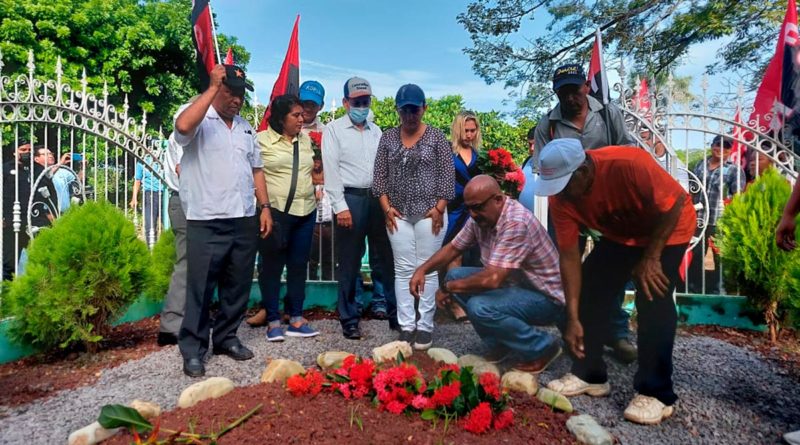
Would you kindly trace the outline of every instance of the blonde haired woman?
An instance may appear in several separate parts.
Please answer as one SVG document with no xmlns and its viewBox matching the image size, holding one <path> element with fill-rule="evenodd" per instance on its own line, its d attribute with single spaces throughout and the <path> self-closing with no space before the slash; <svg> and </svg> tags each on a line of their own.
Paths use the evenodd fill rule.
<svg viewBox="0 0 800 445">
<path fill-rule="evenodd" d="M 462 111 L 456 115 L 451 127 L 451 140 L 455 173 L 455 197 L 447 204 L 448 222 L 447 230 L 442 245 L 449 243 L 461 230 L 469 217 L 464 205 L 463 194 L 466 184 L 475 176 L 481 174 L 478 164 L 478 158 L 482 140 L 479 118 L 472 111 Z M 461 258 L 448 265 L 448 270 L 454 267 L 463 266 L 481 266 L 479 250 L 476 246 L 464 252 Z M 467 321 L 467 316 L 463 309 L 457 304 L 451 304 L 450 309 L 454 318 L 458 321 Z"/>
</svg>

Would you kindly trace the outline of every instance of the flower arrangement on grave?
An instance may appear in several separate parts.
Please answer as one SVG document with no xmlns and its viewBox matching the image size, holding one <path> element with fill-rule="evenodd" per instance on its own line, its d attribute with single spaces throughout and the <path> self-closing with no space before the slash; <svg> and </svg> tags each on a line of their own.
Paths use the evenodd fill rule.
<svg viewBox="0 0 800 445">
<path fill-rule="evenodd" d="M 489 175 L 495 178 L 504 193 L 513 198 L 517 198 L 524 187 L 525 181 L 525 176 L 522 170 L 517 166 L 509 152 L 503 148 L 503 146 L 480 153 L 478 161 L 480 170 L 485 174 Z"/>
</svg>

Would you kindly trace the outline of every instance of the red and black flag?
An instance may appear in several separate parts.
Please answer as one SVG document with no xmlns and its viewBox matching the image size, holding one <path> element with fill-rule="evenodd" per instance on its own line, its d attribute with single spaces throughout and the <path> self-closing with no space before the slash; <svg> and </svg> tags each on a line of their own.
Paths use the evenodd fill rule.
<svg viewBox="0 0 800 445">
<path fill-rule="evenodd" d="M 775 53 L 766 70 L 761 84 L 758 89 L 754 104 L 754 110 L 750 117 L 750 122 L 754 122 L 757 129 L 761 131 L 778 130 L 788 124 L 793 132 L 800 132 L 800 84 L 796 74 L 800 68 L 798 61 L 798 53 L 800 49 L 800 38 L 798 34 L 797 12 L 795 0 L 789 0 L 784 20 L 781 28 Z"/>
<path fill-rule="evenodd" d="M 597 28 L 595 41 L 592 52 L 588 74 L 588 79 L 591 83 L 591 90 L 590 94 L 596 99 L 603 104 L 609 104 L 609 87 L 602 54 L 602 42 L 600 30 Z"/>
<path fill-rule="evenodd" d="M 274 85 L 270 98 L 270 104 L 275 97 L 287 94 L 292 94 L 297 95 L 299 92 L 299 55 L 298 28 L 300 17 L 298 14 L 295 21 L 288 48 L 278 77 Z M 266 130 L 268 126 L 268 120 L 271 113 L 269 106 L 268 106 L 258 127 L 258 131 Z"/>
<path fill-rule="evenodd" d="M 210 80 L 209 74 L 216 64 L 215 48 L 209 0 L 193 0 L 192 13 L 191 12 L 192 37 L 196 53 L 196 62 L 202 92 L 207 88 Z"/>
</svg>

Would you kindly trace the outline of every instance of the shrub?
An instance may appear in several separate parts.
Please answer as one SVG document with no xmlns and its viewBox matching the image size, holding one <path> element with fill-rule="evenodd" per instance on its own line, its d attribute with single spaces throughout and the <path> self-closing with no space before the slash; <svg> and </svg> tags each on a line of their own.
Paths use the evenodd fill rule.
<svg viewBox="0 0 800 445">
<path fill-rule="evenodd" d="M 164 230 L 153 247 L 151 255 L 151 278 L 147 285 L 145 293 L 148 299 L 155 301 L 162 301 L 167 292 L 176 260 L 175 239 L 173 230 Z"/>
<path fill-rule="evenodd" d="M 149 278 L 150 257 L 145 243 L 137 239 L 133 224 L 124 217 L 123 213 L 107 202 L 89 202 L 67 212 L 48 229 L 43 230 L 29 245 L 29 260 L 25 274 L 12 281 L 8 295 L 8 313 L 16 318 L 9 328 L 13 339 L 46 349 L 83 344 L 91 351 L 109 330 L 111 321 L 139 296 Z"/>
<path fill-rule="evenodd" d="M 775 244 L 775 229 L 791 191 L 789 183 L 774 169 L 768 169 L 762 176 L 749 186 L 745 192 L 736 196 L 726 208 L 718 224 L 718 244 L 721 250 L 723 267 L 728 279 L 733 279 L 755 307 L 762 311 L 769 330 L 771 341 L 776 341 L 779 322 L 792 306 L 797 306 L 800 301 L 800 251 L 787 253 L 780 250 Z"/>
</svg>

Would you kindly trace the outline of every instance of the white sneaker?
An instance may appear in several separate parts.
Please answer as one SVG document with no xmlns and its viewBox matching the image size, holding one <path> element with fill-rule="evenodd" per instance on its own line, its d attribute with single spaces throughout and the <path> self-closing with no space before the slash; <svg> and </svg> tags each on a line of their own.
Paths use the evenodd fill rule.
<svg viewBox="0 0 800 445">
<path fill-rule="evenodd" d="M 610 391 L 610 387 L 609 383 L 593 384 L 586 382 L 572 374 L 569 373 L 558 379 L 552 380 L 547 384 L 547 388 L 568 397 L 584 394 L 597 397 L 609 395 Z"/>
<path fill-rule="evenodd" d="M 800 430 L 792 432 L 784 433 L 783 437 L 786 442 L 790 445 L 800 445 Z"/>
<path fill-rule="evenodd" d="M 632 422 L 649 425 L 656 424 L 669 417 L 673 414 L 674 410 L 673 406 L 666 406 L 656 398 L 637 394 L 631 401 L 624 412 L 624 418 Z"/>
</svg>

